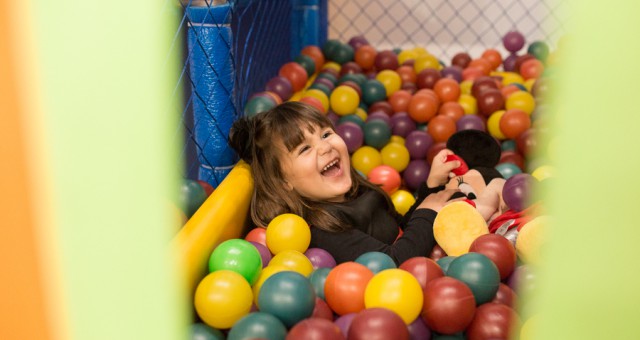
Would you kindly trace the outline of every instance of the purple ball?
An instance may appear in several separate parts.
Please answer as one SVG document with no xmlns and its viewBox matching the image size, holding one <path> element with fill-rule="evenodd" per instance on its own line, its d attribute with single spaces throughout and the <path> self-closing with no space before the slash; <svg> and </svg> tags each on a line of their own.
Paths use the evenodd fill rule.
<svg viewBox="0 0 640 340">
<path fill-rule="evenodd" d="M 357 314 L 358 313 L 349 313 L 341 316 L 334 321 L 334 324 L 338 326 L 345 337 L 346 338 L 352 321 Z"/>
<path fill-rule="evenodd" d="M 408 134 L 405 140 L 405 146 L 409 152 L 411 159 L 426 159 L 427 153 L 429 149 L 434 143 L 433 139 L 427 132 L 419 130 L 415 130 Z"/>
<path fill-rule="evenodd" d="M 272 257 L 272 255 L 269 249 L 264 245 L 257 242 L 251 241 L 249 241 L 258 251 L 261 257 L 262 261 L 262 268 L 266 267 L 270 261 Z"/>
<path fill-rule="evenodd" d="M 326 78 L 315 78 L 317 79 L 313 82 L 316 83 L 322 84 L 328 87 L 330 91 L 333 91 L 335 87 L 335 84 L 330 80 Z"/>
<path fill-rule="evenodd" d="M 308 248 L 306 252 L 305 251 L 305 256 L 309 259 L 313 266 L 314 270 L 320 268 L 332 268 L 336 266 L 336 261 L 330 253 L 323 249 L 319 248 Z"/>
<path fill-rule="evenodd" d="M 281 76 L 277 76 L 272 78 L 268 81 L 264 90 L 272 92 L 276 94 L 284 101 L 288 100 L 292 96 L 293 92 L 292 86 L 290 81 L 286 78 Z"/>
<path fill-rule="evenodd" d="M 460 66 L 452 65 L 454 66 L 449 66 L 442 69 L 440 73 L 441 73 L 442 78 L 450 78 L 455 80 L 459 83 L 463 81 L 462 72 L 462 68 L 458 67 Z"/>
<path fill-rule="evenodd" d="M 430 167 L 426 159 L 413 159 L 408 165 L 403 172 L 403 178 L 407 187 L 414 191 L 418 189 L 422 183 L 426 182 L 428 176 L 430 171 Z"/>
<path fill-rule="evenodd" d="M 506 180 L 502 191 L 503 199 L 509 208 L 517 212 L 521 211 L 528 207 L 530 199 L 531 189 L 536 179 L 531 175 L 527 173 L 521 173 L 513 176 Z"/>
<path fill-rule="evenodd" d="M 360 47 L 364 45 L 370 45 L 370 44 L 366 38 L 364 36 L 360 35 L 359 36 L 355 36 L 351 38 L 348 42 L 348 43 L 353 49 L 355 51 Z"/>
<path fill-rule="evenodd" d="M 515 54 L 510 54 L 508 57 L 503 60 L 503 67 L 504 71 L 511 72 L 513 72 L 515 69 L 515 65 L 516 61 L 519 56 L 518 55 L 514 53 Z"/>
<path fill-rule="evenodd" d="M 327 116 L 332 123 L 334 127 L 337 126 L 338 122 L 339 122 L 340 116 L 336 114 L 336 113 L 331 110 L 328 111 Z"/>
<path fill-rule="evenodd" d="M 391 118 L 385 112 L 380 110 L 381 111 L 375 111 L 369 114 L 368 114 L 367 118 L 365 122 L 369 122 L 373 120 L 378 119 L 384 121 L 387 125 L 391 127 L 392 121 L 391 123 Z"/>
<path fill-rule="evenodd" d="M 431 332 L 430 330 L 424 321 L 422 317 L 418 317 L 417 319 L 407 326 L 409 331 L 410 340 L 431 340 Z"/>
<path fill-rule="evenodd" d="M 524 47 L 525 43 L 525 37 L 520 32 L 516 31 L 511 31 L 504 35 L 502 41 L 504 46 L 508 51 L 513 53 L 518 51 Z"/>
<path fill-rule="evenodd" d="M 486 127 L 484 122 L 480 116 L 473 114 L 465 115 L 459 119 L 456 123 L 457 131 L 467 130 L 471 130 L 471 129 L 475 130 L 486 131 Z"/>
<path fill-rule="evenodd" d="M 416 130 L 416 124 L 414 120 L 405 112 L 398 112 L 391 116 L 391 120 L 392 134 L 395 135 L 400 136 L 404 138 L 412 131 Z"/>
<path fill-rule="evenodd" d="M 361 128 L 355 123 L 347 121 L 339 124 L 336 128 L 336 132 L 345 142 L 347 146 L 349 153 L 353 153 L 364 144 L 364 134 Z"/>
</svg>

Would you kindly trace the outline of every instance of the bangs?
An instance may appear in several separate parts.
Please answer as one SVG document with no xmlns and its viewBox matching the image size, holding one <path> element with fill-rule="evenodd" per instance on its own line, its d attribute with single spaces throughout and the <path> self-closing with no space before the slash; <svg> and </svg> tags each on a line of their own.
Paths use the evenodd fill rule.
<svg viewBox="0 0 640 340">
<path fill-rule="evenodd" d="M 304 132 L 315 133 L 317 129 L 323 129 L 328 127 L 332 127 L 331 121 L 314 108 L 306 106 L 296 110 L 281 110 L 273 122 L 273 129 L 274 135 L 280 139 L 288 151 L 290 152 L 304 141 Z"/>
</svg>

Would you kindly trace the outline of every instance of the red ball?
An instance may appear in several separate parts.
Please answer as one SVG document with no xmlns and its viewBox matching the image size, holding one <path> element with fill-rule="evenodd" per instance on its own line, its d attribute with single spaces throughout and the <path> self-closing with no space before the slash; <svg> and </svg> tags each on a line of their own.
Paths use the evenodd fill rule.
<svg viewBox="0 0 640 340">
<path fill-rule="evenodd" d="M 520 73 L 525 80 L 532 79 L 532 78 L 536 79 L 540 78 L 544 70 L 544 65 L 540 60 L 533 58 L 523 61 L 520 67 Z"/>
<path fill-rule="evenodd" d="M 340 76 L 343 76 L 347 74 L 356 74 L 363 73 L 363 70 L 361 66 L 357 63 L 353 61 L 351 61 L 344 63 L 341 67 L 339 73 Z"/>
<path fill-rule="evenodd" d="M 318 73 L 321 69 L 325 62 L 324 54 L 323 54 L 321 49 L 317 46 L 313 45 L 307 45 L 309 46 L 305 46 L 301 51 L 300 54 L 309 56 L 309 57 L 313 59 L 315 64 L 315 73 Z"/>
<path fill-rule="evenodd" d="M 516 250 L 512 243 L 503 236 L 495 234 L 486 234 L 478 237 L 473 241 L 469 248 L 469 252 L 474 252 L 482 254 L 488 257 L 497 267 L 499 271 L 501 280 L 507 278 L 514 270 L 516 263 Z"/>
<path fill-rule="evenodd" d="M 515 139 L 519 135 L 531 127 L 531 120 L 529 114 L 522 110 L 518 109 L 510 109 L 506 110 L 500 119 L 499 124 L 500 131 L 503 133 L 506 138 L 511 139 Z"/>
<path fill-rule="evenodd" d="M 427 152 L 427 160 L 430 166 L 432 163 L 433 159 L 442 149 L 446 148 L 446 143 L 444 142 L 436 142 L 438 143 L 433 143 Z"/>
<path fill-rule="evenodd" d="M 406 65 L 404 65 L 397 68 L 396 71 L 401 78 L 403 84 L 409 83 L 416 84 L 417 78 L 416 74 L 413 67 Z"/>
<path fill-rule="evenodd" d="M 255 242 L 263 245 L 266 246 L 266 229 L 267 228 L 257 227 L 248 232 L 244 239 L 247 241 L 251 242 Z"/>
<path fill-rule="evenodd" d="M 517 57 L 515 61 L 514 67 L 514 71 L 518 73 L 520 73 L 520 69 L 523 63 L 528 60 L 533 59 L 535 59 L 535 56 L 532 55 L 527 53 Z"/>
<path fill-rule="evenodd" d="M 389 116 L 393 115 L 394 112 L 392 107 L 390 103 L 386 101 L 379 101 L 372 104 L 368 107 L 368 113 L 372 113 L 378 111 L 383 111 Z"/>
<path fill-rule="evenodd" d="M 352 340 L 381 340 L 385 339 L 404 340 L 409 340 L 409 332 L 407 326 L 400 316 L 391 310 L 384 308 L 369 308 L 357 314 L 353 319 L 349 327 L 347 339 Z"/>
<path fill-rule="evenodd" d="M 372 169 L 367 175 L 368 180 L 375 184 L 380 185 L 383 191 L 390 195 L 399 189 L 401 184 L 401 177 L 399 172 L 395 169 L 390 166 L 386 165 L 379 165 Z"/>
<path fill-rule="evenodd" d="M 451 65 L 454 65 L 464 69 L 468 66 L 472 59 L 468 53 L 463 52 L 459 53 L 458 53 L 452 58 Z"/>
<path fill-rule="evenodd" d="M 515 151 L 513 151 L 507 150 L 502 152 L 498 164 L 507 163 L 512 163 L 516 165 L 520 170 L 525 171 L 524 157 Z"/>
<path fill-rule="evenodd" d="M 505 100 L 501 91 L 497 89 L 490 89 L 488 88 L 479 93 L 477 97 L 476 96 L 478 110 L 481 115 L 488 117 L 496 111 L 504 109 Z"/>
<path fill-rule="evenodd" d="M 342 85 L 350 87 L 354 89 L 357 93 L 359 98 L 363 97 L 362 96 L 362 91 L 360 85 L 359 86 L 356 82 L 349 80 L 343 82 L 339 85 Z"/>
<path fill-rule="evenodd" d="M 503 283 L 500 283 L 496 296 L 491 302 L 504 304 L 511 308 L 515 308 L 517 300 L 517 296 L 511 287 Z"/>
<path fill-rule="evenodd" d="M 419 89 L 428 88 L 432 89 L 437 81 L 441 79 L 441 75 L 439 71 L 435 69 L 431 68 L 426 68 L 418 73 L 416 80 L 416 84 Z"/>
<path fill-rule="evenodd" d="M 493 77 L 487 76 L 482 76 L 474 79 L 471 89 L 471 94 L 477 99 L 483 91 L 489 89 L 499 89 L 498 85 Z"/>
<path fill-rule="evenodd" d="M 294 325 L 288 333 L 285 339 L 290 340 L 306 339 L 311 340 L 344 340 L 345 338 L 338 326 L 329 320 L 312 317 L 301 321 Z"/>
<path fill-rule="evenodd" d="M 451 117 L 439 115 L 432 118 L 429 122 L 427 126 L 427 132 L 431 135 L 435 142 L 446 142 L 457 130 L 456 123 Z"/>
<path fill-rule="evenodd" d="M 503 304 L 493 303 L 489 302 L 477 307 L 475 316 L 466 331 L 467 339 L 472 340 L 509 339 L 512 329 L 518 329 L 520 322 L 519 317 L 513 309 Z"/>
<path fill-rule="evenodd" d="M 306 70 L 299 64 L 295 62 L 288 62 L 280 67 L 278 75 L 287 78 L 290 82 L 292 86 L 293 91 L 297 92 L 303 89 L 306 84 L 308 77 Z"/>
<path fill-rule="evenodd" d="M 389 50 L 385 50 L 378 53 L 375 57 L 374 65 L 378 71 L 387 70 L 394 70 L 398 68 L 399 64 L 397 56 L 393 51 Z"/>
<path fill-rule="evenodd" d="M 435 261 L 437 261 L 442 258 L 448 255 L 446 253 L 444 250 L 440 245 L 436 244 L 429 255 L 429 258 Z"/>
<path fill-rule="evenodd" d="M 519 152 L 526 158 L 533 151 L 534 151 L 537 146 L 537 140 L 535 132 L 535 129 L 531 128 L 525 131 L 519 135 L 516 139 L 516 145 Z"/>
<path fill-rule="evenodd" d="M 308 96 L 300 99 L 299 102 L 302 102 L 310 105 L 317 109 L 319 111 L 323 113 L 327 112 L 326 111 L 325 108 L 322 103 L 318 98 Z"/>
<path fill-rule="evenodd" d="M 322 299 L 318 297 L 316 297 L 315 302 L 315 306 L 312 313 L 311 318 L 316 318 L 325 319 L 331 321 L 333 321 L 333 312 L 326 302 Z"/>
<path fill-rule="evenodd" d="M 476 304 L 475 299 L 471 290 L 466 284 L 454 278 L 445 276 L 434 280 L 427 284 L 424 294 L 424 300 L 423 309 L 421 314 L 423 319 L 430 329 L 443 334 L 453 334 L 465 330 L 474 318 L 474 314 L 476 310 Z"/>
<path fill-rule="evenodd" d="M 443 272 L 439 265 L 433 260 L 429 258 L 425 257 L 413 257 L 403 262 L 398 268 L 407 271 L 413 275 L 418 281 L 418 282 L 423 289 L 424 290 L 429 282 L 433 280 L 444 276 Z"/>
<path fill-rule="evenodd" d="M 215 189 L 212 185 L 205 181 L 199 180 L 196 181 L 203 187 L 208 198 L 211 194 L 212 194 Z"/>
</svg>

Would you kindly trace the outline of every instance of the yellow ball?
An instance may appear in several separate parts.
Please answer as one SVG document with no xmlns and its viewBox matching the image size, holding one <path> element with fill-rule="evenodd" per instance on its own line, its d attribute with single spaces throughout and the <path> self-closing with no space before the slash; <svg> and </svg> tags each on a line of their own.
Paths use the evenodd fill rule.
<svg viewBox="0 0 640 340">
<path fill-rule="evenodd" d="M 416 74 L 420 73 L 423 70 L 427 68 L 431 68 L 433 69 L 440 70 L 441 66 L 438 59 L 434 56 L 430 54 L 425 54 L 420 56 L 415 60 L 414 65 L 414 69 Z"/>
<path fill-rule="evenodd" d="M 322 67 L 322 69 L 332 69 L 338 72 L 340 72 L 341 68 L 341 65 L 338 63 L 330 61 L 331 62 L 326 62 Z"/>
<path fill-rule="evenodd" d="M 501 131 L 499 126 L 500 120 L 505 112 L 505 110 L 500 110 L 495 112 L 488 118 L 487 123 L 487 129 L 490 135 L 491 135 L 495 138 L 502 140 L 506 139 L 506 137 Z"/>
<path fill-rule="evenodd" d="M 400 89 L 402 84 L 402 80 L 400 76 L 396 71 L 390 70 L 381 70 L 376 76 L 376 80 L 380 81 L 383 85 L 386 91 L 387 98 L 394 93 Z"/>
<path fill-rule="evenodd" d="M 258 306 L 258 299 L 261 287 L 266 280 L 273 275 L 283 271 L 287 271 L 291 270 L 286 267 L 279 265 L 273 265 L 270 263 L 267 267 L 263 268 L 257 280 L 253 285 L 252 289 L 253 299 L 256 306 Z"/>
<path fill-rule="evenodd" d="M 520 334 L 520 340 L 529 340 L 540 339 L 536 335 L 540 325 L 539 324 L 540 315 L 536 314 L 531 317 L 524 322 L 521 327 Z"/>
<path fill-rule="evenodd" d="M 342 85 L 335 88 L 332 92 L 329 99 L 331 108 L 336 114 L 341 115 L 345 115 L 354 113 L 358 107 L 359 103 L 359 96 L 356 90 L 346 85 Z"/>
<path fill-rule="evenodd" d="M 309 259 L 302 253 L 294 250 L 286 250 L 281 252 L 276 255 L 270 260 L 269 265 L 278 266 L 284 267 L 291 271 L 297 272 L 304 276 L 308 277 L 312 273 L 313 269 L 313 265 Z"/>
<path fill-rule="evenodd" d="M 393 193 L 390 197 L 393 204 L 396 210 L 399 214 L 404 215 L 411 207 L 415 202 L 415 197 L 409 192 L 405 190 L 400 189 Z"/>
<path fill-rule="evenodd" d="M 274 218 L 268 225 L 266 231 L 266 244 L 272 254 L 277 254 L 286 250 L 295 250 L 302 253 L 306 251 L 309 246 L 311 237 L 310 228 L 304 219 L 298 215 L 286 213 L 288 214 L 282 214 Z"/>
<path fill-rule="evenodd" d="M 194 305 L 197 313 L 202 320 L 207 324 L 212 327 L 220 329 L 227 329 L 233 326 L 235 322 L 250 312 L 253 299 L 253 295 L 251 287 L 247 281 L 238 273 L 228 270 L 219 270 L 209 274 L 201 280 L 196 289 L 194 299 Z"/>
<path fill-rule="evenodd" d="M 328 111 L 330 105 L 328 96 L 322 91 L 317 89 L 310 89 L 306 91 L 305 92 L 303 96 L 304 97 L 312 97 L 318 99 L 321 103 L 324 109 L 324 113 Z"/>
<path fill-rule="evenodd" d="M 420 46 L 417 46 L 413 48 L 412 51 L 415 52 L 418 57 L 425 55 L 428 55 L 429 53 L 424 47 Z"/>
<path fill-rule="evenodd" d="M 392 135 L 390 139 L 389 143 L 394 143 L 399 144 L 404 146 L 405 144 L 405 138 L 402 137 L 397 135 Z"/>
<path fill-rule="evenodd" d="M 408 165 L 410 161 L 410 156 L 409 152 L 405 146 L 401 144 L 397 143 L 389 143 L 381 149 L 382 164 L 390 166 L 399 172 L 402 172 Z"/>
<path fill-rule="evenodd" d="M 473 81 L 471 80 L 465 80 L 460 83 L 460 88 L 461 94 L 471 95 L 471 91 L 473 83 Z"/>
<path fill-rule="evenodd" d="M 423 306 L 423 294 L 421 286 L 415 277 L 410 273 L 401 269 L 386 269 L 376 274 L 368 283 L 365 290 L 365 308 L 385 308 L 394 312 L 400 316 L 406 324 L 412 323 L 419 315 Z"/>
<path fill-rule="evenodd" d="M 535 108 L 535 100 L 533 96 L 529 92 L 525 91 L 518 91 L 511 94 L 507 99 L 505 105 L 506 110 L 513 109 L 519 109 L 524 111 L 529 114 L 531 114 Z"/>
<path fill-rule="evenodd" d="M 382 164 L 382 156 L 378 150 L 370 146 L 362 146 L 355 151 L 351 157 L 351 161 L 354 168 L 362 173 L 366 176 L 372 169 Z"/>
<path fill-rule="evenodd" d="M 520 74 L 513 72 L 504 72 L 501 74 L 502 78 L 502 85 L 505 86 L 513 83 L 517 83 L 521 84 L 524 83 L 524 79 Z"/>
<path fill-rule="evenodd" d="M 476 114 L 477 112 L 477 103 L 476 98 L 469 94 L 461 94 L 458 99 L 458 103 L 462 106 L 465 113 L 466 114 Z"/>
<path fill-rule="evenodd" d="M 539 216 L 522 226 L 518 234 L 516 241 L 516 251 L 519 258 L 525 263 L 536 265 L 540 265 L 542 262 L 542 257 L 541 248 L 547 240 L 549 217 L 547 216 Z"/>
<path fill-rule="evenodd" d="M 402 50 L 398 55 L 398 61 L 401 66 L 405 61 L 410 60 L 414 60 L 418 57 L 418 53 L 414 50 Z"/>
<path fill-rule="evenodd" d="M 368 115 L 368 114 L 363 108 L 359 107 L 355 110 L 355 113 L 353 113 L 362 119 L 362 120 L 366 122 Z"/>
<path fill-rule="evenodd" d="M 531 79 L 527 79 L 524 84 L 525 88 L 530 92 L 532 91 L 533 86 L 535 83 L 537 79 L 535 78 L 529 78 Z"/>
</svg>

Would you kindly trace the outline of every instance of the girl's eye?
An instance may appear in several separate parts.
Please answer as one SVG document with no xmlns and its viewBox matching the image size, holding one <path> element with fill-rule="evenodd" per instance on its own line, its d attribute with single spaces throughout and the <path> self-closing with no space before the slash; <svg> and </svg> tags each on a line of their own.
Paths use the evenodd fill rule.
<svg viewBox="0 0 640 340">
<path fill-rule="evenodd" d="M 304 145 L 306 146 L 301 146 L 299 150 L 299 154 L 302 154 L 303 153 L 310 148 L 308 145 Z"/>
<path fill-rule="evenodd" d="M 328 130 L 330 131 L 326 131 L 322 134 L 322 138 L 325 139 L 329 137 L 329 136 L 333 134 L 333 131 L 332 131 Z"/>
</svg>

